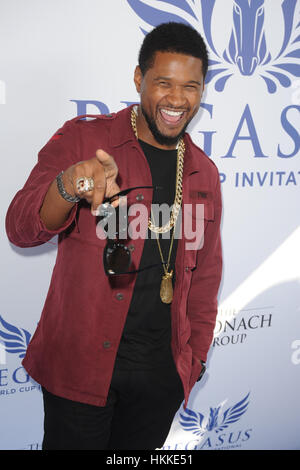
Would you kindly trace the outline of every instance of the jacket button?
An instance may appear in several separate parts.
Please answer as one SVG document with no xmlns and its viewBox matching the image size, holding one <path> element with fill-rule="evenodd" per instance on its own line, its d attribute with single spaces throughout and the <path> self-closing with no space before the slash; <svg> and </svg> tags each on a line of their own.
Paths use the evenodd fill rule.
<svg viewBox="0 0 300 470">
<path fill-rule="evenodd" d="M 117 293 L 116 295 L 116 299 L 119 300 L 123 300 L 124 297 L 122 293 Z"/>
<path fill-rule="evenodd" d="M 105 341 L 103 342 L 103 346 L 105 349 L 109 349 L 111 347 L 111 343 L 109 341 Z"/>
<path fill-rule="evenodd" d="M 140 201 L 144 200 L 144 196 L 142 194 L 138 194 L 136 197 L 137 202 L 138 201 Z"/>
<path fill-rule="evenodd" d="M 189 271 L 189 267 L 185 267 L 185 271 L 188 272 Z"/>
</svg>

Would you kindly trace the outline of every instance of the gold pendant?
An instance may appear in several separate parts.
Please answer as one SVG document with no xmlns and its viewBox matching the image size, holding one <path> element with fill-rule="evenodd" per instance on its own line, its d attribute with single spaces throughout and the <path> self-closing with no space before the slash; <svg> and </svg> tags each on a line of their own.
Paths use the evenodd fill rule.
<svg viewBox="0 0 300 470">
<path fill-rule="evenodd" d="M 172 302 L 173 298 L 173 289 L 172 282 L 173 270 L 169 273 L 165 273 L 162 278 L 160 290 L 160 295 L 162 302 L 168 304 Z"/>
</svg>

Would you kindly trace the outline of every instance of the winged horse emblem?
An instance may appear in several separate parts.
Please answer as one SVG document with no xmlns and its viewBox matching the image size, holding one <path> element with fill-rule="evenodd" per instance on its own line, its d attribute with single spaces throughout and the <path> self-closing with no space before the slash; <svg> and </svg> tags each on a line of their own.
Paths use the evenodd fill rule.
<svg viewBox="0 0 300 470">
<path fill-rule="evenodd" d="M 152 0 L 127 0 L 129 5 L 141 19 L 144 25 L 139 28 L 145 34 L 160 23 L 172 21 L 186 23 L 198 30 L 205 36 L 209 51 L 210 60 L 206 83 L 213 82 L 216 91 L 221 92 L 232 75 L 238 72 L 244 77 L 251 76 L 257 73 L 264 81 L 269 93 L 275 93 L 278 86 L 288 87 L 292 84 L 291 77 L 300 77 L 300 49 L 299 45 L 300 39 L 300 22 L 296 23 L 296 17 L 295 13 L 297 0 L 279 0 L 284 24 L 284 31 L 279 50 L 273 56 L 268 48 L 265 30 L 265 0 L 232 0 L 232 27 L 229 41 L 224 50 L 218 50 L 214 42 L 212 28 L 212 19 L 217 0 L 162 0 L 158 1 Z"/>
<path fill-rule="evenodd" d="M 207 432 L 212 431 L 218 433 L 222 431 L 232 424 L 238 421 L 247 410 L 249 403 L 249 393 L 244 398 L 233 406 L 226 409 L 222 417 L 221 413 L 222 405 L 215 408 L 210 408 L 210 410 L 207 418 L 201 413 L 199 413 L 187 408 L 180 415 L 180 423 L 184 430 L 189 431 L 198 436 L 201 436 Z"/>
</svg>

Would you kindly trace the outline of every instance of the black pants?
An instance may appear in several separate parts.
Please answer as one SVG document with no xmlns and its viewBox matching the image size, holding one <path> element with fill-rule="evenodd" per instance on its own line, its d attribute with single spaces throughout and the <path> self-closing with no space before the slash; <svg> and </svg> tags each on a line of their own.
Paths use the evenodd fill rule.
<svg viewBox="0 0 300 470">
<path fill-rule="evenodd" d="M 54 395 L 43 389 L 45 418 L 44 423 L 44 431 L 43 450 L 105 450 L 109 449 L 120 450 L 124 449 L 139 450 L 159 448 L 164 444 L 175 414 L 184 398 L 182 384 L 175 368 L 146 371 L 123 371 L 115 370 L 113 376 L 106 406 L 99 407 L 72 401 Z"/>
</svg>

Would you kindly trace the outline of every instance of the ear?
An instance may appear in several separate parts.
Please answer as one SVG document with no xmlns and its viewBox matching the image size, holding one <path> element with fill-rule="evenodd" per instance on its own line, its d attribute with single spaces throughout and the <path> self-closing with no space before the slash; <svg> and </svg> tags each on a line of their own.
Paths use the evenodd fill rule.
<svg viewBox="0 0 300 470">
<path fill-rule="evenodd" d="M 141 70 L 139 66 L 136 66 L 134 74 L 134 81 L 136 88 L 137 92 L 140 93 L 141 89 L 142 79 L 143 81 L 143 76 Z"/>
</svg>

